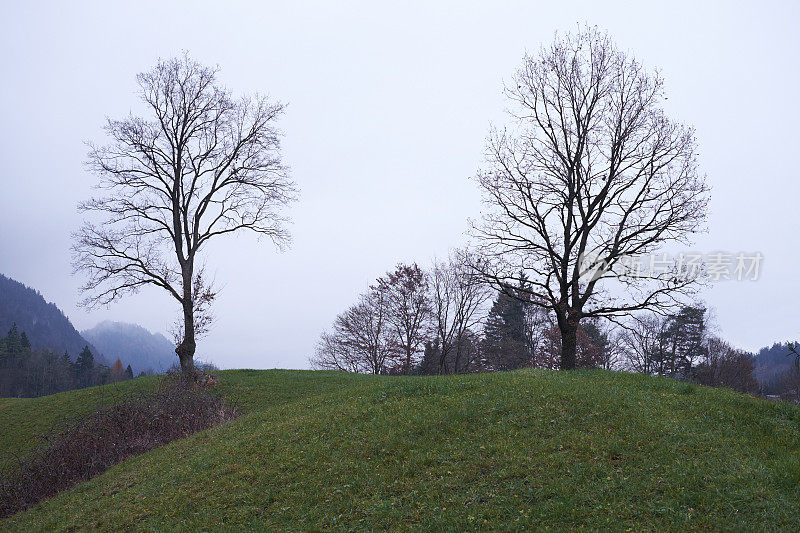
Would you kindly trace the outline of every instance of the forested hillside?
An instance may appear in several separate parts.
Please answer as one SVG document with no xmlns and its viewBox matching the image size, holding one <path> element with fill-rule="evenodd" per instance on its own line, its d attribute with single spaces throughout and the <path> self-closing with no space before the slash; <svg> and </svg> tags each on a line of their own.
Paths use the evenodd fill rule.
<svg viewBox="0 0 800 533">
<path fill-rule="evenodd" d="M 15 323 L 20 332 L 25 332 L 33 350 L 49 350 L 59 354 L 68 353 L 74 362 L 79 354 L 88 344 L 97 362 L 106 363 L 99 351 L 82 337 L 62 311 L 53 303 L 47 302 L 39 292 L 16 281 L 0 274 L 0 335 L 5 335 Z"/>
</svg>

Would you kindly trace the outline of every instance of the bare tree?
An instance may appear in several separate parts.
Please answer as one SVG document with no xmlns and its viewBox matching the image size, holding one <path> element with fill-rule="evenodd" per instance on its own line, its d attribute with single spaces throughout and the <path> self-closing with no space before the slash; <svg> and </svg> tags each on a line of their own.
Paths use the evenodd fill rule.
<svg viewBox="0 0 800 533">
<path fill-rule="evenodd" d="M 690 288 L 694 278 L 667 271 L 638 276 L 623 268 L 624 258 L 653 252 L 666 242 L 684 242 L 700 228 L 706 214 L 707 190 L 703 177 L 698 175 L 694 131 L 668 119 L 661 109 L 663 81 L 613 45 L 608 36 L 591 28 L 557 39 L 536 57 L 527 57 L 506 92 L 512 104 L 513 125 L 507 130 L 492 132 L 487 149 L 488 167 L 477 176 L 487 211 L 480 222 L 473 224 L 481 257 L 475 267 L 493 285 L 502 291 L 519 284 L 521 273 L 527 277 L 533 302 L 539 302 L 554 312 L 562 339 L 560 368 L 573 369 L 576 365 L 576 333 L 581 319 L 588 317 L 616 318 L 641 309 L 661 309 L 674 305 L 680 294 Z"/>
<path fill-rule="evenodd" d="M 289 241 L 282 209 L 296 197 L 296 190 L 280 157 L 280 134 L 275 125 L 285 106 L 259 96 L 236 99 L 217 83 L 217 69 L 205 67 L 186 56 L 160 61 L 152 70 L 138 75 L 139 94 L 149 118 L 130 116 L 122 120 L 108 120 L 105 129 L 111 141 L 107 146 L 91 146 L 87 164 L 99 177 L 101 195 L 81 204 L 79 210 L 97 215 L 93 221 L 87 222 L 75 236 L 74 267 L 88 276 L 85 304 L 90 306 L 108 303 L 151 284 L 168 292 L 181 306 L 182 338 L 176 348 L 183 372 L 192 373 L 197 337 L 208 324 L 208 308 L 215 295 L 199 270 L 200 251 L 212 238 L 246 229 L 265 236 L 281 247 Z"/>
<path fill-rule="evenodd" d="M 330 332 L 323 333 L 311 363 L 316 368 L 380 374 L 386 372 L 386 365 L 392 353 L 390 325 L 387 320 L 389 309 L 388 299 L 385 291 L 373 287 L 365 294 L 361 296 L 359 302 L 337 317 Z"/>
<path fill-rule="evenodd" d="M 429 282 L 427 274 L 415 263 L 411 265 L 399 264 L 394 271 L 377 280 L 377 286 L 385 293 L 388 300 L 388 320 L 392 328 L 395 339 L 395 343 L 401 362 L 401 369 L 404 374 L 409 374 L 416 357 L 425 339 L 430 315 Z"/>
<path fill-rule="evenodd" d="M 614 370 L 624 368 L 626 351 L 623 338 L 626 331 L 622 328 L 613 326 L 602 328 L 607 339 L 607 343 L 601 358 L 601 368 L 608 370 Z"/>
<path fill-rule="evenodd" d="M 458 371 L 466 350 L 470 346 L 468 336 L 477 329 L 484 317 L 484 305 L 491 295 L 483 280 L 475 274 L 471 267 L 475 259 L 463 251 L 454 251 L 447 261 L 434 261 L 431 277 L 431 290 L 433 325 L 439 348 L 438 374 Z M 453 367 L 449 369 L 448 364 L 449 359 L 453 359 Z"/>
<path fill-rule="evenodd" d="M 782 399 L 786 401 L 792 401 L 796 403 L 800 403 L 800 369 L 795 365 L 791 365 L 777 380 L 777 391 Z"/>
<path fill-rule="evenodd" d="M 753 375 L 754 368 L 752 362 L 754 358 L 753 354 L 736 349 L 720 338 L 712 336 L 704 340 L 705 347 L 701 360 L 695 369 L 693 376 L 700 384 L 718 387 L 727 387 L 745 393 L 757 393 L 759 389 L 759 383 Z"/>
<path fill-rule="evenodd" d="M 664 351 L 663 344 L 666 328 L 666 318 L 653 313 L 635 315 L 620 333 L 619 344 L 624 355 L 625 367 L 631 371 L 650 375 L 659 373 L 663 362 L 662 352 Z"/>
</svg>

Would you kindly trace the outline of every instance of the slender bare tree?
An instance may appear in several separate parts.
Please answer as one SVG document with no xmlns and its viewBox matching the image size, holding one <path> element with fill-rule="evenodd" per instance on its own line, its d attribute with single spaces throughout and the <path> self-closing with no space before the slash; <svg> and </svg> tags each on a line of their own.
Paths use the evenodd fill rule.
<svg viewBox="0 0 800 533">
<path fill-rule="evenodd" d="M 235 98 L 217 83 L 217 69 L 204 66 L 185 56 L 161 61 L 151 70 L 136 76 L 147 117 L 131 116 L 121 120 L 108 120 L 105 129 L 111 143 L 103 146 L 90 146 L 88 165 L 99 177 L 100 195 L 81 204 L 80 211 L 95 214 L 76 234 L 73 255 L 75 270 L 87 274 L 85 305 L 102 305 L 151 285 L 165 290 L 180 304 L 182 337 L 176 349 L 183 372 L 192 373 L 197 338 L 208 324 L 208 309 L 216 294 L 202 276 L 200 252 L 209 240 L 245 229 L 266 236 L 280 247 L 289 241 L 282 209 L 296 198 L 296 190 L 280 157 L 280 134 L 275 125 L 285 106 L 260 96 Z"/>
<path fill-rule="evenodd" d="M 694 278 L 677 274 L 671 269 L 637 274 L 623 268 L 624 258 L 651 253 L 670 241 L 684 241 L 701 228 L 706 212 L 708 188 L 697 170 L 695 132 L 667 118 L 662 109 L 663 80 L 614 46 L 608 36 L 590 27 L 576 33 L 557 38 L 536 57 L 528 56 L 507 90 L 514 124 L 504 131 L 492 131 L 487 149 L 487 168 L 477 176 L 487 211 L 473 226 L 482 259 L 474 266 L 493 286 L 505 291 L 518 285 L 522 274 L 526 276 L 533 299 L 554 312 L 562 339 L 560 368 L 571 369 L 576 367 L 576 334 L 580 320 L 587 317 L 616 318 L 637 310 L 674 306 L 679 294 L 691 287 Z"/>
<path fill-rule="evenodd" d="M 462 349 L 468 347 L 470 332 L 474 332 L 485 317 L 484 306 L 492 294 L 483 280 L 475 274 L 471 266 L 475 262 L 474 258 L 463 250 L 458 250 L 451 253 L 447 261 L 435 261 L 431 272 L 431 295 L 434 332 L 439 344 L 438 374 L 459 371 L 464 353 Z M 448 369 L 448 362 L 451 358 L 454 366 Z"/>
<path fill-rule="evenodd" d="M 662 367 L 664 358 L 663 354 L 666 350 L 664 344 L 667 322 L 666 318 L 654 313 L 640 313 L 632 317 L 620 333 L 619 339 L 620 347 L 625 361 L 624 365 L 628 370 L 649 375 L 658 373 Z"/>
</svg>

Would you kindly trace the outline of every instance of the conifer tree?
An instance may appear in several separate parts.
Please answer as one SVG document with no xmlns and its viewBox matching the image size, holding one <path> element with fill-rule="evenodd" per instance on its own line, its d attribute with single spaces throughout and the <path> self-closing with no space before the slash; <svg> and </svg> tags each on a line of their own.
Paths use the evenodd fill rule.
<svg viewBox="0 0 800 533">
<path fill-rule="evenodd" d="M 523 276 L 520 286 L 499 292 L 489 312 L 484 330 L 484 347 L 487 365 L 497 370 L 510 370 L 522 367 L 531 359 L 532 353 L 529 336 L 526 330 L 526 315 L 529 305 L 525 299 L 525 280 Z"/>
<path fill-rule="evenodd" d="M 12 357 L 16 356 L 19 352 L 20 346 L 20 338 L 17 325 L 16 323 L 13 323 L 11 328 L 6 338 L 6 346 L 9 353 Z"/>
<path fill-rule="evenodd" d="M 93 355 L 86 345 L 79 355 L 74 365 L 75 375 L 81 387 L 85 387 L 92 384 L 92 378 L 94 367 L 94 360 Z"/>
<path fill-rule="evenodd" d="M 31 348 L 31 345 L 26 333 L 23 331 L 20 336 L 19 345 L 22 353 L 30 352 Z"/>
</svg>

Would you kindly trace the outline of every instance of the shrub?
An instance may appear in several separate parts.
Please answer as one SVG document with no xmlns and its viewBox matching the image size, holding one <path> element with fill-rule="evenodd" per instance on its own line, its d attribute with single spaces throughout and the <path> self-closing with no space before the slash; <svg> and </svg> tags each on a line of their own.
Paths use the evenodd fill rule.
<svg viewBox="0 0 800 533">
<path fill-rule="evenodd" d="M 226 404 L 220 396 L 192 382 L 170 376 L 165 379 L 157 391 L 129 396 L 108 407 L 98 409 L 89 415 L 48 436 L 36 452 L 13 469 L 0 482 L 0 519 L 27 508 L 80 482 L 102 473 L 112 466 L 134 456 L 237 417 L 237 409 Z"/>
</svg>

